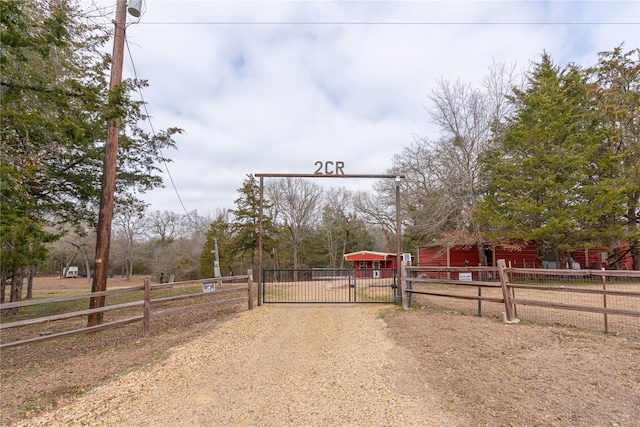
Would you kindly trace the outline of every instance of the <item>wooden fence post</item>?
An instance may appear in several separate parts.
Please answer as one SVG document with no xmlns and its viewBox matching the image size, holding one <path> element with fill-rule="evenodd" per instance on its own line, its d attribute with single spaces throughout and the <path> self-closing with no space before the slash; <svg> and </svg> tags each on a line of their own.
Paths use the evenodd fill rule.
<svg viewBox="0 0 640 427">
<path fill-rule="evenodd" d="M 143 323 L 143 329 L 144 337 L 148 337 L 150 334 L 150 308 L 151 310 L 150 303 L 151 296 L 150 289 L 150 279 L 145 277 L 144 284 L 144 293 L 143 316 L 144 314 Z"/>
<path fill-rule="evenodd" d="M 248 294 L 249 298 L 248 303 L 248 308 L 249 310 L 253 310 L 254 306 L 253 295 L 253 271 L 252 269 L 248 269 Z"/>
<path fill-rule="evenodd" d="M 508 275 L 506 271 L 506 264 L 504 259 L 497 260 L 497 264 L 500 280 L 505 307 L 506 322 L 517 322 L 517 319 L 515 319 L 513 305 L 511 301 L 511 296 L 509 290 L 509 282 Z"/>
<path fill-rule="evenodd" d="M 604 327 L 605 333 L 609 333 L 608 322 L 608 314 L 604 312 Z M 606 292 L 606 277 L 604 274 L 602 277 L 602 287 Z M 607 308 L 607 294 L 605 293 L 604 292 L 603 297 L 604 308 Z M 602 268 L 602 271 L 605 271 L 605 268 Z"/>
</svg>

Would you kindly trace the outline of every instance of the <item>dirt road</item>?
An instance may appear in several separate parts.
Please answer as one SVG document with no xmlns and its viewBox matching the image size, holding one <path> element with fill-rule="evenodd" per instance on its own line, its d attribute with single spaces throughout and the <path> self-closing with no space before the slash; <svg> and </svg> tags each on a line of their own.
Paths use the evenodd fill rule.
<svg viewBox="0 0 640 427">
<path fill-rule="evenodd" d="M 383 307 L 355 305 L 263 306 L 232 319 L 205 336 L 174 350 L 168 359 L 147 369 L 126 375 L 79 398 L 69 405 L 17 425 L 30 426 L 226 426 L 428 426 L 466 425 L 464 421 L 445 411 L 428 384 L 414 378 L 411 373 L 412 359 L 410 354 L 394 344 L 385 331 L 386 325 L 382 317 Z"/>
</svg>

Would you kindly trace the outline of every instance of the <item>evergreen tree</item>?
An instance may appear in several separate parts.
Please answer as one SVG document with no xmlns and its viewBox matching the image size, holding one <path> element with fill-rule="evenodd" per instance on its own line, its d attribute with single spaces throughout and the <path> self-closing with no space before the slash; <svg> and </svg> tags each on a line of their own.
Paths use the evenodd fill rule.
<svg viewBox="0 0 640 427">
<path fill-rule="evenodd" d="M 241 188 L 236 191 L 241 194 L 239 198 L 235 200 L 236 209 L 230 211 L 234 216 L 231 228 L 233 235 L 233 241 L 231 245 L 233 252 L 241 256 L 250 260 L 250 264 L 255 272 L 256 264 L 256 257 L 259 244 L 260 208 L 260 188 L 254 176 L 249 173 Z M 263 254 L 270 254 L 273 246 L 274 230 L 272 220 L 268 214 L 266 213 L 270 206 L 269 201 L 265 200 L 263 195 L 263 216 L 262 220 L 263 228 Z"/>
<path fill-rule="evenodd" d="M 640 48 L 624 52 L 621 45 L 612 51 L 599 53 L 599 62 L 588 70 L 591 80 L 594 84 L 594 94 L 597 104 L 596 112 L 602 136 L 602 155 L 597 163 L 597 174 L 593 173 L 593 180 L 607 182 L 608 191 L 600 195 L 604 205 L 617 205 L 619 209 L 605 209 L 597 227 L 599 233 L 597 241 L 609 247 L 609 261 L 616 266 L 624 254 L 619 251 L 622 242 L 628 242 L 635 270 L 640 270 L 640 119 Z"/>
<path fill-rule="evenodd" d="M 550 249 L 555 252 L 558 265 L 566 265 L 568 251 L 583 245 L 590 240 L 590 231 L 599 220 L 601 213 L 593 204 L 598 202 L 594 194 L 600 192 L 589 181 L 594 159 L 601 159 L 600 134 L 593 116 L 594 107 L 585 75 L 578 67 L 569 66 L 562 70 L 553 63 L 546 52 L 529 76 L 526 90 L 515 91 L 513 99 L 517 109 L 514 117 L 509 121 L 502 147 L 488 152 L 484 159 L 486 183 L 485 192 L 476 211 L 481 221 L 488 225 L 489 235 L 495 239 L 519 239 L 536 242 L 541 250 Z"/>
<path fill-rule="evenodd" d="M 0 216 L 5 220 L 2 224 L 2 247 L 17 247 L 27 241 L 47 241 L 56 237 L 56 233 L 46 233 L 44 224 L 95 222 L 100 190 L 107 118 L 117 115 L 123 119 L 119 146 L 116 185 L 116 203 L 135 199 L 135 194 L 162 185 L 157 162 L 164 160 L 160 149 L 173 146 L 172 135 L 181 131 L 175 128 L 149 135 L 138 126 L 146 118 L 142 111 L 142 104 L 131 97 L 133 91 L 147 84 L 140 81 L 126 81 L 113 93 L 109 92 L 106 78 L 110 60 L 103 52 L 110 33 L 83 15 L 80 3 L 73 0 L 17 0 L 0 2 L 0 36 L 2 43 L 0 50 L 0 151 L 3 185 L 0 203 Z M 34 234 L 25 241 L 9 241 L 15 234 L 8 229 L 9 219 L 19 217 L 30 223 L 23 230 Z M 4 270 L 8 264 L 3 263 L 2 278 L 12 277 L 12 273 Z M 23 253 L 40 253 L 22 249 Z"/>
</svg>

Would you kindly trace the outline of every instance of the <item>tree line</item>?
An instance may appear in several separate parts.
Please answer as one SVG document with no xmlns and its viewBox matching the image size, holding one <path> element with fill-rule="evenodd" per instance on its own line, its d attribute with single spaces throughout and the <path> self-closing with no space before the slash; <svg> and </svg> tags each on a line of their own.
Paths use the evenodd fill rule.
<svg viewBox="0 0 640 427">
<path fill-rule="evenodd" d="M 404 205 L 408 228 L 404 239 L 417 245 L 428 244 L 478 246 L 482 261 L 485 245 L 507 243 L 516 247 L 523 242 L 534 242 L 538 248 L 540 259 L 544 253 L 554 254 L 558 265 L 570 265 L 570 252 L 582 248 L 601 247 L 609 251 L 609 267 L 619 267 L 622 256 L 632 256 L 634 270 L 640 267 L 640 49 L 627 50 L 621 45 L 612 50 L 600 53 L 594 65 L 569 64 L 561 67 L 545 51 L 520 78 L 513 67 L 496 64 L 477 88 L 470 83 L 441 80 L 431 96 L 432 106 L 427 113 L 442 131 L 438 138 L 419 137 L 394 158 L 393 170 L 407 174 Z"/>
<path fill-rule="evenodd" d="M 134 93 L 148 82 L 127 79 L 116 92 L 107 90 L 106 77 L 110 59 L 103 49 L 111 34 L 75 0 L 24 0 L 0 3 L 2 45 L 0 49 L 0 101 L 1 175 L 0 202 L 2 301 L 9 286 L 11 302 L 21 299 L 23 281 L 37 271 L 61 272 L 73 262 L 80 264 L 87 275 L 91 273 L 107 118 L 121 116 L 115 219 L 110 268 L 112 274 L 147 274 L 184 279 L 214 275 L 214 238 L 218 243 L 222 274 L 241 274 L 257 263 L 259 186 L 250 174 L 239 188 L 234 207 L 203 216 L 198 213 L 149 212 L 140 195 L 163 184 L 157 164 L 169 160 L 162 152 L 175 146 L 174 136 L 183 130 L 174 127 L 149 134 L 143 125 L 148 118 Z M 494 64 L 481 82 L 440 79 L 430 96 L 426 117 L 437 126 L 437 134 L 417 137 L 391 159 L 389 174 L 405 174 L 401 192 L 402 242 L 407 251 L 430 244 L 477 246 L 481 256 L 485 245 L 533 241 L 542 252 L 552 252 L 561 266 L 574 249 L 598 245 L 610 250 L 612 266 L 626 242 L 636 270 L 640 268 L 640 136 L 638 107 L 640 103 L 640 51 L 619 46 L 598 55 L 593 65 L 557 65 L 546 51 L 522 73 L 514 65 Z M 336 188 L 325 190 L 311 180 L 289 178 L 268 180 L 264 189 L 264 255 L 266 265 L 278 268 L 341 267 L 346 253 L 364 249 L 395 253 L 395 182 L 377 181 L 372 192 Z"/>
</svg>

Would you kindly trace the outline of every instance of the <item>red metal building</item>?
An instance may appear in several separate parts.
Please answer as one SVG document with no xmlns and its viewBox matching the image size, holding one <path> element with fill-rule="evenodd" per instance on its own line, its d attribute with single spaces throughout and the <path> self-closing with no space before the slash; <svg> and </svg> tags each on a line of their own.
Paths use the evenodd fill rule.
<svg viewBox="0 0 640 427">
<path fill-rule="evenodd" d="M 583 249 L 572 252 L 572 257 L 574 261 L 580 265 L 581 269 L 600 269 L 606 266 L 606 262 L 602 261 L 606 259 L 607 251 L 600 248 L 592 248 L 588 249 Z"/>
<path fill-rule="evenodd" d="M 435 246 L 418 248 L 417 265 L 424 266 L 458 267 L 471 266 L 478 266 L 480 262 L 480 257 L 476 246 L 455 246 L 451 247 Z M 513 245 L 499 245 L 493 248 L 485 247 L 488 266 L 495 266 L 498 259 L 505 259 L 507 266 L 519 268 L 546 268 L 545 265 L 540 265 L 538 258 L 538 251 L 536 245 L 531 243 Z M 590 249 L 580 249 L 572 252 L 571 255 L 575 264 L 574 268 L 585 269 L 596 269 L 607 268 L 609 260 L 606 248 L 592 248 Z M 619 249 L 620 254 L 616 260 L 623 270 L 631 270 L 633 265 L 628 243 L 623 243 Z"/>
<path fill-rule="evenodd" d="M 480 263 L 480 255 L 476 246 L 456 246 L 450 247 L 434 246 L 418 248 L 417 265 L 424 266 L 458 267 L 471 266 L 478 266 Z M 485 255 L 489 266 L 496 266 L 496 260 L 504 258 L 508 266 L 523 268 L 534 268 L 538 267 L 537 254 L 537 249 L 535 245 L 527 243 L 520 245 L 499 245 L 494 248 L 489 247 L 485 248 Z"/>
<path fill-rule="evenodd" d="M 368 251 L 360 251 L 347 254 L 344 255 L 346 261 L 353 262 L 353 265 L 356 271 L 356 277 L 390 278 L 392 278 L 397 265 L 397 254 Z"/>
<path fill-rule="evenodd" d="M 575 262 L 579 263 L 581 268 L 586 269 L 617 268 L 624 270 L 633 270 L 633 261 L 630 250 L 630 246 L 628 242 L 623 242 L 614 254 L 611 257 L 607 249 L 603 247 L 599 247 L 587 249 L 582 249 L 572 252 L 572 256 Z"/>
</svg>

